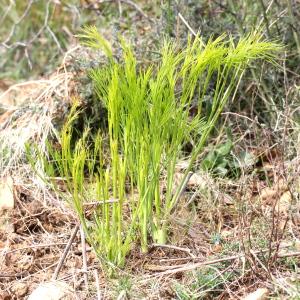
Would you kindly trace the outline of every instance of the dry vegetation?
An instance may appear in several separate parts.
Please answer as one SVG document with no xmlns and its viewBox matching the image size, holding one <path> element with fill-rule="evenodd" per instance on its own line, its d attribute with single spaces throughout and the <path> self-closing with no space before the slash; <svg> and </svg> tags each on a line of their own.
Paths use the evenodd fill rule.
<svg viewBox="0 0 300 300">
<path fill-rule="evenodd" d="M 300 249 L 299 113 L 300 93 L 299 72 L 300 50 L 299 35 L 300 5 L 298 0 L 268 1 L 206 1 L 105 1 L 12 1 L 0 0 L 0 90 L 0 170 L 1 174 L 0 189 L 0 299 L 25 299 L 42 283 L 59 280 L 68 299 L 242 299 L 252 292 L 263 293 L 261 297 L 252 295 L 254 299 L 300 299 L 299 255 Z M 150 240 L 147 254 L 142 252 L 136 242 L 127 256 L 125 265 L 110 272 L 105 271 L 101 262 L 85 238 L 85 233 L 78 227 L 78 217 L 70 203 L 64 200 L 61 192 L 46 183 L 34 172 L 25 152 L 26 143 L 33 142 L 46 152 L 46 140 L 50 139 L 56 150 L 61 147 L 57 140 L 74 100 L 79 99 L 82 110 L 74 124 L 74 140 L 81 136 L 85 126 L 90 126 L 92 135 L 106 126 L 107 114 L 94 93 L 91 81 L 87 74 L 91 67 L 102 66 L 105 62 L 103 55 L 80 46 L 75 36 L 83 24 L 96 24 L 106 38 L 116 45 L 119 32 L 132 44 L 140 65 L 148 66 L 151 61 L 157 61 L 162 37 L 169 37 L 179 45 L 186 45 L 188 35 L 200 31 L 205 43 L 212 34 L 217 36 L 225 32 L 237 37 L 257 26 L 262 26 L 265 38 L 285 44 L 276 67 L 265 64 L 253 64 L 241 82 L 234 101 L 227 104 L 204 150 L 193 165 L 191 176 L 172 214 L 166 245 L 156 244 Z M 188 164 L 187 159 L 176 163 L 174 182 L 181 180 Z M 84 214 L 90 220 L 95 206 L 85 205 Z M 192 153 L 193 143 L 186 145 L 185 153 Z M 59 177 L 57 182 L 61 190 L 65 188 L 63 180 Z M 42 165 L 36 164 L 38 171 L 42 171 Z"/>
</svg>

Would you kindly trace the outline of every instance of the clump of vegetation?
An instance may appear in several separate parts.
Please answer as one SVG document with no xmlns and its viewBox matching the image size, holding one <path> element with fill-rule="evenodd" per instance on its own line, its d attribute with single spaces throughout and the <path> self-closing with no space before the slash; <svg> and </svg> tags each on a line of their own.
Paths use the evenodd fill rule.
<svg viewBox="0 0 300 300">
<path fill-rule="evenodd" d="M 49 146 L 50 160 L 38 151 L 39 162 L 42 162 L 50 178 L 54 178 L 57 174 L 65 180 L 65 185 L 71 196 L 70 200 L 77 213 L 89 240 L 99 257 L 113 265 L 123 266 L 127 255 L 133 246 L 133 242 L 139 241 L 142 251 L 146 252 L 151 241 L 161 244 L 167 243 L 169 222 L 179 200 L 181 192 L 196 161 L 228 100 L 233 98 L 245 70 L 256 59 L 262 59 L 275 64 L 276 53 L 282 48 L 277 43 L 264 41 L 260 32 L 253 32 L 242 38 L 237 43 L 231 38 L 223 35 L 204 44 L 199 36 L 189 39 L 185 49 L 178 49 L 174 43 L 166 41 L 161 50 L 161 57 L 159 63 L 143 67 L 138 65 L 134 54 L 129 45 L 121 38 L 122 59 L 114 58 L 112 47 L 97 31 L 95 27 L 86 27 L 80 37 L 84 45 L 103 50 L 108 59 L 107 65 L 90 71 L 99 100 L 104 104 L 108 113 L 108 132 L 99 132 L 91 142 L 88 127 L 83 133 L 81 138 L 74 144 L 72 140 L 73 124 L 79 114 L 75 106 L 60 135 L 61 149 L 54 149 Z M 174 186 L 175 169 L 177 161 L 189 155 L 189 163 L 179 184 Z M 90 216 L 86 216 L 86 207 L 92 195 L 97 198 L 97 203 Z M 195 100 L 198 108 L 191 118 L 190 109 Z M 190 153 L 185 153 L 184 148 L 188 142 L 193 146 Z M 93 186 L 93 192 L 87 186 Z"/>
<path fill-rule="evenodd" d="M 225 284 L 231 280 L 234 276 L 233 270 L 223 271 L 226 267 L 221 265 L 217 265 L 213 267 L 204 267 L 198 271 L 192 272 L 186 276 L 188 282 L 185 282 L 185 285 L 176 283 L 173 288 L 175 292 L 177 297 L 176 299 L 182 300 L 195 299 L 207 299 L 208 295 L 212 295 L 218 291 L 218 290 L 223 289 Z"/>
</svg>

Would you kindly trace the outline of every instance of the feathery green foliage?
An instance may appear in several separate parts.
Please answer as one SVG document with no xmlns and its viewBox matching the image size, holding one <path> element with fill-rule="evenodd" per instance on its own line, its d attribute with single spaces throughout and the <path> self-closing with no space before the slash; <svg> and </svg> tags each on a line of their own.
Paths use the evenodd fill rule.
<svg viewBox="0 0 300 300">
<path fill-rule="evenodd" d="M 91 70 L 90 75 L 93 80 L 99 99 L 105 106 L 108 112 L 108 136 L 100 132 L 91 147 L 87 140 L 87 130 L 73 148 L 71 144 L 72 121 L 77 117 L 74 111 L 62 132 L 60 152 L 52 151 L 51 155 L 56 162 L 59 174 L 65 178 L 67 187 L 72 196 L 72 201 L 90 241 L 99 255 L 115 265 L 122 266 L 134 240 L 140 240 L 142 251 L 147 251 L 149 242 L 163 243 L 167 242 L 169 220 L 179 200 L 180 192 L 197 158 L 202 151 L 213 128 L 226 103 L 233 98 L 244 71 L 254 59 L 263 59 L 274 63 L 281 46 L 275 43 L 264 41 L 258 32 L 253 32 L 235 43 L 232 38 L 226 39 L 225 35 L 209 40 L 205 46 L 198 36 L 193 40 L 189 39 L 188 43 L 184 49 L 177 49 L 174 43 L 166 41 L 161 51 L 161 59 L 159 64 L 145 67 L 138 65 L 131 47 L 121 39 L 123 57 L 115 60 L 111 47 L 107 41 L 99 35 L 94 27 L 86 27 L 80 36 L 84 40 L 84 44 L 104 51 L 108 58 L 107 66 Z M 189 164 L 179 185 L 174 185 L 176 164 L 184 155 L 183 147 L 190 141 L 193 145 L 190 155 Z M 99 202 L 89 220 L 85 215 L 83 204 L 87 200 L 86 182 L 96 182 L 96 195 Z M 196 113 L 191 117 L 190 109 L 195 102 L 197 106 Z"/>
</svg>

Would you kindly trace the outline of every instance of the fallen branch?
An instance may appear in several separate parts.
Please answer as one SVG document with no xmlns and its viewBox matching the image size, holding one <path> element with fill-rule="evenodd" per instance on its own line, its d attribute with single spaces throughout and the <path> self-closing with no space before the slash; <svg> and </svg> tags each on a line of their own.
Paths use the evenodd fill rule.
<svg viewBox="0 0 300 300">
<path fill-rule="evenodd" d="M 150 278 L 158 275 L 161 276 L 175 274 L 181 272 L 189 271 L 208 265 L 212 265 L 217 263 L 231 261 L 245 257 L 246 257 L 246 254 L 238 254 L 240 255 L 236 255 L 222 258 L 213 260 L 210 260 L 202 262 L 190 264 L 184 264 L 173 266 L 163 266 L 149 265 L 148 264 L 147 269 L 153 271 L 164 271 L 157 274 L 147 276 Z M 293 252 L 281 254 L 278 254 L 278 258 L 300 256 L 300 251 L 296 252 Z M 269 251 L 269 248 L 268 250 L 258 251 L 252 251 L 251 253 L 253 256 L 253 253 L 258 254 Z"/>
<path fill-rule="evenodd" d="M 75 238 L 80 226 L 77 224 L 71 236 L 63 253 L 58 264 L 52 277 L 53 280 L 56 280 L 61 269 L 63 265 L 64 261 Z"/>
</svg>

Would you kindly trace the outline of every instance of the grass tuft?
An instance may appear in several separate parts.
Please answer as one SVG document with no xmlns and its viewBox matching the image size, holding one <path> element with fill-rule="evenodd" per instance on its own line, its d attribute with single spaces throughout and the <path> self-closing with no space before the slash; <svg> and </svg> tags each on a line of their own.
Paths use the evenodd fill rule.
<svg viewBox="0 0 300 300">
<path fill-rule="evenodd" d="M 190 39 L 184 49 L 178 49 L 174 43 L 167 40 L 161 50 L 161 58 L 159 63 L 144 67 L 139 66 L 131 47 L 122 39 L 120 43 L 123 55 L 120 59 L 114 58 L 111 45 L 92 27 L 86 27 L 79 36 L 87 46 L 103 50 L 108 59 L 107 65 L 90 71 L 99 100 L 104 104 L 108 113 L 108 132 L 99 132 L 92 143 L 88 138 L 88 128 L 73 146 L 72 139 L 72 125 L 78 114 L 75 107 L 61 133 L 61 150 L 48 149 L 54 162 L 49 163 L 44 161 L 44 165 L 53 178 L 56 172 L 65 180 L 67 189 L 71 195 L 71 202 L 78 215 L 89 240 L 99 256 L 113 265 L 123 266 L 134 241 L 139 241 L 142 251 L 147 252 L 149 243 L 166 244 L 168 237 L 168 228 L 171 216 L 175 210 L 188 175 L 202 151 L 226 103 L 233 98 L 245 70 L 253 60 L 261 59 L 274 63 L 276 59 L 276 53 L 282 49 L 278 43 L 264 41 L 260 32 L 253 32 L 236 42 L 224 35 L 210 40 L 204 45 L 200 38 Z M 189 163 L 179 185 L 174 186 L 175 167 L 178 160 L 187 157 L 183 147 L 192 141 L 193 147 L 189 155 Z M 87 185 L 94 185 L 97 204 L 88 217 L 84 204 L 90 200 L 91 191 L 87 189 Z M 197 110 L 192 116 L 190 111 L 193 103 L 197 103 Z"/>
</svg>

